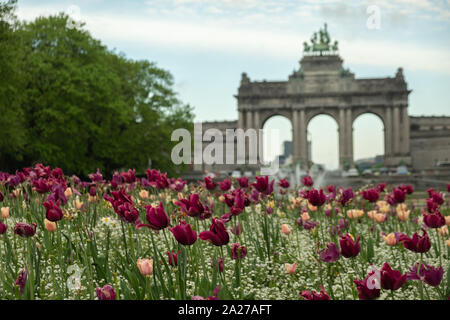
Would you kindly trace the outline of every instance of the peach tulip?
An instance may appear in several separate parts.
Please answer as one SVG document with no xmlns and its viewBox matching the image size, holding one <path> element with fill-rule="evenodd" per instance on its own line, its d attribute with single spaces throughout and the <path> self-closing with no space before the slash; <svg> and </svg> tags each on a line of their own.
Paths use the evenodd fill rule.
<svg viewBox="0 0 450 320">
<path fill-rule="evenodd" d="M 281 229 L 283 234 L 288 235 L 291 233 L 291 230 L 288 224 L 282 224 Z"/>
<path fill-rule="evenodd" d="M 296 270 L 297 264 L 295 261 L 293 264 L 285 263 L 285 266 L 286 272 L 290 274 L 294 274 Z"/>
<path fill-rule="evenodd" d="M 138 259 L 137 261 L 137 265 L 141 274 L 145 276 L 150 275 L 152 275 L 153 271 L 153 260 L 151 259 Z"/>
<path fill-rule="evenodd" d="M 1 209 L 1 213 L 2 219 L 5 219 L 9 217 L 10 213 L 10 208 L 8 207 L 2 207 Z"/>
</svg>

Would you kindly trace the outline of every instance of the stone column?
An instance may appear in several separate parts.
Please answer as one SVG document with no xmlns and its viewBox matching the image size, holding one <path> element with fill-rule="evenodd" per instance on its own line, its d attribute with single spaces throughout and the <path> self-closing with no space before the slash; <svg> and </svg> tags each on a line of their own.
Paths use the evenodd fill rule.
<svg viewBox="0 0 450 320">
<path fill-rule="evenodd" d="M 238 123 L 237 128 L 239 128 L 243 129 L 244 127 L 244 120 L 245 122 L 244 116 L 244 112 L 243 110 L 239 110 L 238 113 Z"/>
<path fill-rule="evenodd" d="M 299 142 L 300 144 L 299 137 L 299 111 L 294 109 L 292 112 L 292 158 L 294 165 L 299 159 Z"/>
<path fill-rule="evenodd" d="M 260 127 L 260 115 L 258 111 L 254 111 L 253 114 L 253 127 L 256 131 L 258 141 L 257 144 L 257 151 L 256 149 L 257 155 L 257 160 L 259 164 L 259 160 L 260 161 L 258 148 L 261 148 L 261 152 L 263 152 L 262 147 L 263 149 L 263 145 L 262 141 L 263 138 L 259 131 Z M 261 140 L 261 144 L 260 142 Z"/>
<path fill-rule="evenodd" d="M 406 104 L 402 109 L 402 144 L 401 142 L 402 149 L 402 153 L 404 156 L 408 156 L 410 152 L 410 128 L 408 111 L 408 107 Z"/>
<path fill-rule="evenodd" d="M 308 162 L 308 152 L 307 131 L 307 127 L 305 114 L 305 110 L 301 108 L 300 112 L 299 127 L 299 136 L 300 142 L 299 140 L 300 152 L 299 157 L 300 157 L 302 169 L 307 169 L 309 165 Z"/>
<path fill-rule="evenodd" d="M 393 130 L 393 155 L 397 156 L 400 152 L 400 119 L 399 108 L 398 106 L 394 106 L 393 111 L 393 122 L 392 126 Z"/>
<path fill-rule="evenodd" d="M 246 115 L 246 129 L 249 129 L 254 127 L 253 122 L 253 112 L 251 110 L 247 110 Z"/>
<path fill-rule="evenodd" d="M 343 169 L 347 151 L 346 148 L 346 143 L 345 139 L 346 131 L 345 112 L 345 108 L 340 108 L 339 111 L 339 121 L 338 125 L 339 143 L 339 166 L 342 170 Z"/>
<path fill-rule="evenodd" d="M 345 141 L 346 147 L 346 153 L 347 161 L 349 162 L 350 168 L 353 168 L 354 164 L 353 153 L 353 127 L 352 116 L 352 112 L 351 108 L 347 108 L 346 113 L 346 143 Z"/>
<path fill-rule="evenodd" d="M 385 141 L 385 156 L 386 160 L 392 156 L 393 152 L 393 146 L 392 119 L 392 111 L 391 107 L 386 107 L 385 112 L 386 110 L 385 124 L 384 122 L 385 128 L 384 127 Z"/>
</svg>

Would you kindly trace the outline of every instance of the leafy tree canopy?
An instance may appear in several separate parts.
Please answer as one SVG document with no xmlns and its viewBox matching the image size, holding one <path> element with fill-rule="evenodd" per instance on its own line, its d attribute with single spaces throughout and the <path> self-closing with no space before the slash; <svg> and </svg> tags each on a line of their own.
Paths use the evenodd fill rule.
<svg viewBox="0 0 450 320">
<path fill-rule="evenodd" d="M 171 148 L 178 142 L 171 142 L 171 131 L 181 127 L 192 131 L 193 125 L 192 107 L 181 104 L 173 90 L 173 78 L 168 71 L 158 68 L 156 64 L 145 60 L 135 61 L 108 49 L 81 27 L 67 28 L 68 16 L 62 13 L 56 16 L 40 17 L 29 23 L 16 21 L 3 24 L 0 45 L 0 61 L 1 65 L 0 92 L 0 134 L 1 144 L 0 169 L 15 169 L 38 162 L 61 167 L 65 172 L 84 175 L 98 168 L 107 174 L 117 169 L 134 168 L 141 172 L 147 167 L 150 158 L 153 167 L 175 174 L 180 168 L 173 165 L 170 159 Z M 1 5 L 2 10 L 10 15 L 15 0 Z"/>
</svg>

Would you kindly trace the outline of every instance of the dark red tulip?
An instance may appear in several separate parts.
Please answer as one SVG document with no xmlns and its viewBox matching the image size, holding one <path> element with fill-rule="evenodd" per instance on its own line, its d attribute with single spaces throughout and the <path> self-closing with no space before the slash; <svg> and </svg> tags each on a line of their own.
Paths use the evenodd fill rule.
<svg viewBox="0 0 450 320">
<path fill-rule="evenodd" d="M 204 177 L 204 185 L 207 190 L 212 190 L 216 188 L 216 183 L 214 183 L 211 177 Z"/>
<path fill-rule="evenodd" d="M 445 218 L 437 208 L 433 213 L 424 213 L 423 220 L 425 225 L 429 228 L 439 228 L 445 225 L 446 223 Z"/>
<path fill-rule="evenodd" d="M 267 195 L 273 192 L 273 188 L 274 180 L 269 183 L 268 175 L 264 177 L 256 177 L 256 182 L 251 185 L 255 188 L 255 189 L 261 193 Z"/>
<path fill-rule="evenodd" d="M 139 216 L 139 213 L 137 209 L 133 207 L 132 203 L 127 202 L 123 202 L 123 203 L 119 205 L 116 211 L 116 212 L 122 219 L 123 220 L 130 223 L 134 223 L 138 220 Z"/>
<path fill-rule="evenodd" d="M 96 290 L 98 300 L 116 300 L 116 294 L 113 287 L 111 285 L 107 284 L 108 285 L 103 286 L 103 288 L 97 287 Z"/>
<path fill-rule="evenodd" d="M 34 223 L 31 225 L 30 225 L 26 223 L 20 222 L 18 223 L 17 223 L 14 229 L 14 234 L 18 235 L 22 237 L 30 237 L 35 235 L 37 225 Z"/>
<path fill-rule="evenodd" d="M 420 272 L 418 272 L 419 267 L 419 263 L 415 263 L 413 267 L 412 267 L 407 275 L 407 280 L 421 280 L 433 287 L 437 286 L 441 283 L 443 276 L 444 271 L 442 267 L 437 268 L 427 265 L 422 264 L 420 267 Z"/>
<path fill-rule="evenodd" d="M 126 183 L 134 183 L 136 180 L 135 169 L 131 170 L 130 168 L 127 172 L 121 172 L 120 174 L 123 178 Z"/>
<path fill-rule="evenodd" d="M 198 194 L 191 194 L 188 199 L 179 199 L 181 200 L 175 202 L 175 206 L 176 205 L 180 206 L 182 211 L 188 215 L 192 217 L 198 217 L 204 214 L 206 212 L 204 211 L 209 211 L 209 208 L 208 208 L 201 203 L 200 199 Z"/>
<path fill-rule="evenodd" d="M 151 169 L 152 170 L 148 169 L 146 171 L 147 179 L 149 180 L 143 180 L 146 181 L 145 185 L 151 186 L 158 189 L 164 189 L 169 186 L 169 182 L 167 178 L 167 174 L 166 173 L 162 174 L 159 170 Z"/>
<path fill-rule="evenodd" d="M 381 272 L 381 286 L 383 289 L 392 290 L 397 290 L 402 287 L 406 280 L 407 275 L 405 274 L 401 274 L 401 272 L 397 270 L 393 270 L 389 265 L 387 262 L 385 262 L 380 272 Z"/>
<path fill-rule="evenodd" d="M 447 191 L 450 192 L 450 184 L 447 184 Z M 0 201 L 1 201 L 1 200 L 0 199 Z"/>
<path fill-rule="evenodd" d="M 214 219 L 213 217 L 211 226 L 209 231 L 204 231 L 200 233 L 199 234 L 199 238 L 202 240 L 207 241 L 211 243 L 216 246 L 220 246 L 225 245 L 229 242 L 229 235 L 226 229 L 223 221 L 215 218 Z"/>
<path fill-rule="evenodd" d="M 219 186 L 219 188 L 223 191 L 228 191 L 231 187 L 231 183 L 230 179 L 226 179 L 221 182 L 218 182 Z"/>
<path fill-rule="evenodd" d="M 247 188 L 248 186 L 248 177 L 242 177 L 237 179 L 239 184 L 241 188 Z"/>
<path fill-rule="evenodd" d="M 378 201 L 380 195 L 378 190 L 373 188 L 372 189 L 364 190 L 362 193 L 363 198 L 366 200 L 367 200 L 372 203 Z"/>
<path fill-rule="evenodd" d="M 354 193 L 352 188 L 348 188 L 348 189 L 343 190 L 341 197 L 341 198 L 340 202 L 342 206 L 345 206 L 350 200 L 354 198 Z"/>
<path fill-rule="evenodd" d="M 231 251 L 231 255 L 232 259 L 236 260 L 240 260 L 244 258 L 247 254 L 247 250 L 245 246 L 242 246 L 238 243 L 234 243 L 232 246 Z"/>
<path fill-rule="evenodd" d="M 145 207 L 146 211 L 146 216 L 145 216 L 148 223 L 149 224 L 140 224 L 136 227 L 139 228 L 144 226 L 155 230 L 161 230 L 169 226 L 170 221 L 168 216 L 163 207 L 163 205 L 161 201 L 159 205 L 159 206 L 155 208 L 155 207 L 148 205 Z"/>
<path fill-rule="evenodd" d="M 24 267 L 24 269 L 22 269 L 14 283 L 14 287 L 18 287 L 19 289 L 20 294 L 23 294 L 25 287 L 27 279 L 27 271 Z"/>
<path fill-rule="evenodd" d="M 439 207 L 439 205 L 438 204 L 434 202 L 432 198 L 428 198 L 427 200 L 426 198 L 427 210 L 428 212 L 432 213 L 436 211 Z"/>
<path fill-rule="evenodd" d="M 5 233 L 7 229 L 7 225 L 5 224 L 0 220 L 0 234 L 4 234 Z"/>
<path fill-rule="evenodd" d="M 398 188 L 394 188 L 392 194 L 393 199 L 395 202 L 396 203 L 403 203 L 405 200 L 405 193 L 402 189 Z"/>
<path fill-rule="evenodd" d="M 358 236 L 355 242 L 349 234 L 344 235 L 346 236 L 341 237 L 340 241 L 339 241 L 341 249 L 341 255 L 342 255 L 346 258 L 350 258 L 355 257 L 359 254 L 360 250 L 360 244 L 359 246 L 360 237 Z"/>
<path fill-rule="evenodd" d="M 311 177 L 312 176 L 307 175 L 309 176 L 304 177 L 301 181 L 303 185 L 309 187 L 313 185 L 314 183 Z"/>
<path fill-rule="evenodd" d="M 88 176 L 91 180 L 94 183 L 101 182 L 103 181 L 103 177 L 98 168 L 96 173 L 94 173 L 88 174 Z"/>
<path fill-rule="evenodd" d="M 329 263 L 337 261 L 339 258 L 339 251 L 336 245 L 332 242 L 331 242 L 327 244 L 327 248 L 319 252 L 320 259 L 325 262 Z"/>
<path fill-rule="evenodd" d="M 360 300 L 373 300 L 379 297 L 380 295 L 380 288 L 373 278 L 371 278 L 375 276 L 375 271 L 373 271 L 363 280 L 354 280 L 358 293 L 358 296 Z"/>
<path fill-rule="evenodd" d="M 175 254 L 175 252 L 173 251 L 169 252 L 168 250 L 166 253 L 168 256 L 168 262 L 170 266 L 177 266 L 178 256 L 180 254 L 181 250 L 177 250 L 179 251 Z"/>
<path fill-rule="evenodd" d="M 197 235 L 195 231 L 191 228 L 190 224 L 188 224 L 184 221 L 180 221 L 180 224 L 172 228 L 169 228 L 169 231 L 171 231 L 175 238 L 180 244 L 185 245 L 191 245 L 195 243 L 197 239 Z"/>
<path fill-rule="evenodd" d="M 315 189 L 312 189 L 307 192 L 307 198 L 309 202 L 311 205 L 319 207 L 323 205 L 326 201 L 326 197 L 322 189 L 319 191 Z"/>
<path fill-rule="evenodd" d="M 89 194 L 91 197 L 95 197 L 97 194 L 97 190 L 95 185 L 94 185 L 90 187 L 89 190 Z"/>
<path fill-rule="evenodd" d="M 45 202 L 42 203 L 46 210 L 46 217 L 49 221 L 56 222 L 62 219 L 63 217 L 63 213 L 59 206 L 59 199 L 55 204 L 53 201 L 49 201 Z"/>
<path fill-rule="evenodd" d="M 378 191 L 378 192 L 382 193 L 380 192 L 384 192 L 386 185 L 385 183 L 379 183 L 376 188 Z"/>
<path fill-rule="evenodd" d="M 444 199 L 442 194 L 439 192 L 433 192 L 432 196 L 431 197 L 435 203 L 439 204 L 437 205 L 442 205 L 444 203 Z"/>
<path fill-rule="evenodd" d="M 38 178 L 40 179 L 34 180 L 31 183 L 33 187 L 33 188 L 37 193 L 42 194 L 49 192 L 51 188 L 51 185 L 47 183 L 47 180 L 42 178 Z"/>
<path fill-rule="evenodd" d="M 413 193 L 414 191 L 413 187 L 411 186 L 413 185 L 400 185 L 399 188 L 405 193 L 409 195 Z"/>
<path fill-rule="evenodd" d="M 281 179 L 278 184 L 280 187 L 285 188 L 289 188 L 290 184 L 288 180 L 284 179 Z"/>
<path fill-rule="evenodd" d="M 306 300 L 330 300 L 330 299 L 329 295 L 325 292 L 324 288 L 321 286 L 320 292 L 318 293 L 312 290 L 311 291 L 305 290 L 299 293 L 300 296 Z"/>
<path fill-rule="evenodd" d="M 424 235 L 420 236 L 419 236 L 417 232 L 414 233 L 412 238 L 410 238 L 404 234 L 400 235 L 399 240 L 399 242 L 401 242 L 405 248 L 411 251 L 418 253 L 423 253 L 428 252 L 431 247 L 431 243 L 428 235 L 424 228 L 423 230 L 422 228 L 423 234 Z"/>
</svg>

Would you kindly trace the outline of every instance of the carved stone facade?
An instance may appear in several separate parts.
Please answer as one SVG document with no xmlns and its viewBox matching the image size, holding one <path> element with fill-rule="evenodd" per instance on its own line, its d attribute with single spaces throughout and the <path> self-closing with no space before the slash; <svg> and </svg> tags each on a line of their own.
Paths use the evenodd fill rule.
<svg viewBox="0 0 450 320">
<path fill-rule="evenodd" d="M 294 163 L 299 163 L 305 170 L 307 166 L 307 128 L 310 121 L 317 115 L 326 114 L 334 118 L 339 127 L 339 162 L 341 168 L 353 166 L 353 122 L 359 116 L 365 113 L 372 113 L 376 115 L 382 120 L 385 130 L 385 165 L 394 166 L 401 162 L 411 165 L 409 135 L 408 96 L 410 92 L 403 77 L 402 69 L 399 68 L 395 77 L 371 79 L 356 79 L 355 75 L 342 67 L 343 60 L 337 55 L 322 55 L 304 56 L 300 62 L 301 68 L 292 74 L 286 82 L 264 82 L 251 81 L 246 74 L 242 74 L 241 84 L 237 94 L 239 116 L 238 121 L 238 127 L 246 129 L 251 128 L 259 129 L 263 127 L 266 120 L 275 115 L 283 115 L 291 121 L 293 130 L 293 153 Z"/>
<path fill-rule="evenodd" d="M 343 68 L 343 61 L 338 54 L 328 54 L 324 55 L 305 55 L 300 62 L 300 68 L 285 81 L 270 82 L 266 81 L 251 81 L 246 72 L 242 74 L 240 86 L 236 95 L 238 108 L 238 120 L 225 122 L 203 122 L 203 133 L 209 128 L 216 128 L 225 133 L 225 129 L 262 129 L 266 121 L 273 116 L 282 115 L 291 121 L 293 138 L 292 149 L 294 163 L 298 163 L 304 169 L 308 169 L 308 153 L 307 128 L 310 121 L 318 115 L 325 114 L 333 117 L 338 125 L 339 137 L 339 163 L 341 168 L 353 167 L 353 122 L 362 114 L 369 113 L 377 115 L 383 121 L 385 146 L 384 155 L 384 165 L 391 168 L 403 163 L 418 171 L 434 165 L 436 161 L 450 160 L 450 117 L 409 117 L 408 112 L 408 96 L 410 92 L 403 76 L 402 68 L 398 68 L 394 77 L 366 79 L 357 79 L 353 73 Z M 194 170 L 211 171 L 243 169 L 243 165 L 196 165 Z M 209 143 L 204 141 L 203 147 Z"/>
</svg>

